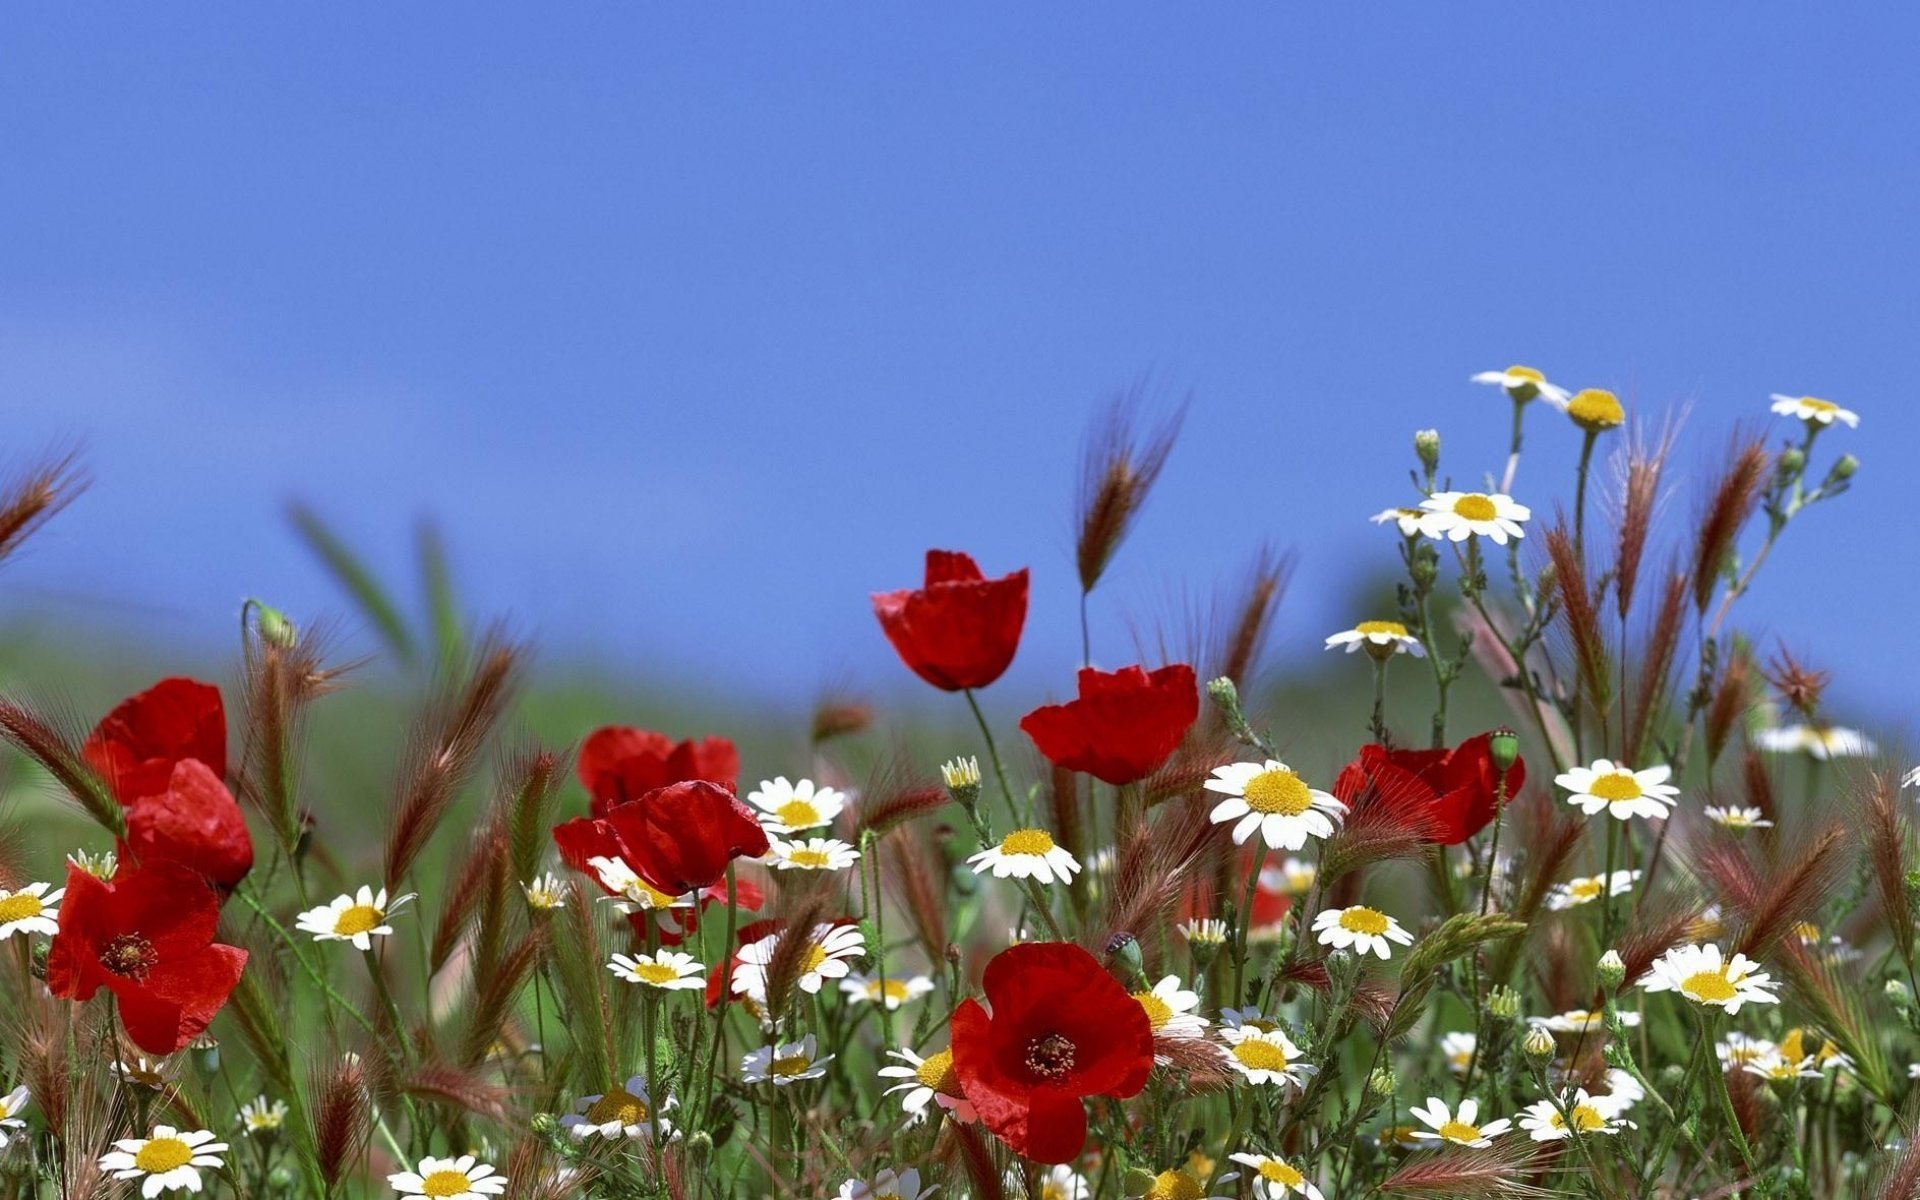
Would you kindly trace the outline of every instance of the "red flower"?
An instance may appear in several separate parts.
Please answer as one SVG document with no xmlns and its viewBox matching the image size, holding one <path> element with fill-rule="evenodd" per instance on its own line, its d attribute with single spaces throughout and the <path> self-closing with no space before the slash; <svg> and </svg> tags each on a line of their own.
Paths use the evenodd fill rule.
<svg viewBox="0 0 1920 1200">
<path fill-rule="evenodd" d="M 1098 1095 L 1127 1098 L 1143 1090 L 1154 1061 L 1152 1025 L 1141 1005 L 1085 950 L 1070 943 L 1035 943 L 1012 946 L 988 963 L 982 984 L 992 1011 L 968 998 L 951 1017 L 951 1046 L 961 1086 L 986 1126 L 1017 1153 L 1042 1163 L 1066 1163 L 1079 1156 L 1087 1136 L 1083 1097 Z"/>
<path fill-rule="evenodd" d="M 1028 605 L 1029 575 L 1025 567 L 999 579 L 987 580 L 971 557 L 961 552 L 931 550 L 927 551 L 924 587 L 873 595 L 872 604 L 884 632 L 906 665 L 928 683 L 947 691 L 982 688 L 996 681 L 1010 664 L 1018 647 Z"/>
<path fill-rule="evenodd" d="M 1374 743 L 1362 747 L 1358 756 L 1341 771 L 1332 789 L 1336 796 L 1351 805 L 1370 787 L 1391 811 L 1416 811 L 1431 823 L 1433 842 L 1455 846 L 1480 832 L 1493 818 L 1500 773 L 1489 752 L 1490 733 L 1468 739 L 1451 750 L 1390 750 Z M 1525 762 L 1517 756 L 1506 777 L 1505 796 L 1510 802 L 1525 782 Z"/>
<path fill-rule="evenodd" d="M 119 704 L 101 720 L 82 746 L 82 754 L 124 803 L 168 790 L 175 765 L 184 759 L 203 762 L 218 780 L 226 776 L 226 726 L 222 700 L 217 687 L 186 678 L 168 678 Z"/>
<path fill-rule="evenodd" d="M 1193 669 L 1185 664 L 1174 664 L 1149 673 L 1134 665 L 1109 674 L 1086 667 L 1078 673 L 1079 699 L 1036 709 L 1021 720 L 1021 727 L 1046 757 L 1058 766 L 1088 773 L 1116 786 L 1140 779 L 1159 768 L 1178 745 L 1198 714 L 1198 697 Z"/>
<path fill-rule="evenodd" d="M 202 876 L 180 864 L 160 861 L 122 867 L 111 884 L 72 866 L 47 964 L 47 982 L 53 996 L 88 1001 L 103 985 L 115 995 L 127 1036 L 150 1055 L 173 1054 L 204 1031 L 238 982 L 248 956 L 245 950 L 213 943 L 221 904 Z"/>
<path fill-rule="evenodd" d="M 731 791 L 702 779 L 656 788 L 635 800 L 612 807 L 604 818 L 580 818 L 555 827 L 553 834 L 565 862 L 575 869 L 591 873 L 590 860 L 598 856 L 623 860 L 644 882 L 670 896 L 683 896 L 719 883 L 729 863 L 739 857 L 758 858 L 769 851 L 767 835 L 750 810 Z"/>
<path fill-rule="evenodd" d="M 121 849 L 136 861 L 173 861 L 194 869 L 225 890 L 235 887 L 251 869 L 254 851 L 242 811 L 223 781 L 226 768 L 226 725 L 219 689 L 190 679 L 170 678 L 121 703 L 98 724 L 82 746 L 82 754 L 109 784 L 126 812 L 126 832 Z"/>
<path fill-rule="evenodd" d="M 703 779 L 731 790 L 736 790 L 740 759 L 732 741 L 712 736 L 696 742 L 692 738 L 675 744 L 663 734 L 629 727 L 608 726 L 593 731 L 583 743 L 576 768 L 577 776 L 591 797 L 591 812 L 596 817 L 604 817 L 609 810 L 669 784 Z"/>
</svg>

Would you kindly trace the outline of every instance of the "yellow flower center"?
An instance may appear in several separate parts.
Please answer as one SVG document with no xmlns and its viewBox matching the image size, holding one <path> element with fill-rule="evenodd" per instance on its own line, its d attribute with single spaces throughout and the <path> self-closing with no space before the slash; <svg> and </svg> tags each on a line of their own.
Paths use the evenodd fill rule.
<svg viewBox="0 0 1920 1200">
<path fill-rule="evenodd" d="M 1173 1010 L 1169 1004 L 1152 991 L 1134 992 L 1133 997 L 1149 1017 L 1151 1028 L 1157 1031 L 1165 1026 L 1173 1014 Z"/>
<path fill-rule="evenodd" d="M 788 852 L 788 860 L 797 865 L 812 869 L 822 869 L 828 867 L 831 861 L 830 855 L 826 851 L 807 848 L 796 848 Z"/>
<path fill-rule="evenodd" d="M 801 974 L 809 974 L 818 970 L 827 960 L 828 956 L 823 946 L 816 942 L 809 946 L 806 956 L 801 967 Z"/>
<path fill-rule="evenodd" d="M 1470 521 L 1491 521 L 1497 516 L 1497 507 L 1487 495 L 1475 493 L 1463 495 L 1454 502 L 1453 509 L 1454 513 Z"/>
<path fill-rule="evenodd" d="M 1726 970 L 1723 966 L 1720 970 L 1696 972 L 1681 982 L 1680 990 L 1691 999 L 1704 1004 L 1721 1004 L 1736 997 L 1737 989 L 1727 975 Z"/>
<path fill-rule="evenodd" d="M 1631 771 L 1620 770 L 1596 777 L 1589 789 L 1590 794 L 1610 803 L 1619 803 L 1640 799 L 1644 794 L 1641 785 Z"/>
<path fill-rule="evenodd" d="M 1567 411 L 1570 418 L 1584 429 L 1595 431 L 1616 427 L 1624 423 L 1625 413 L 1615 394 L 1602 389 L 1585 389 L 1573 396 L 1568 403 Z"/>
<path fill-rule="evenodd" d="M 1298 815 L 1311 808 L 1313 798 L 1309 786 L 1289 769 L 1270 769 L 1257 774 L 1248 781 L 1243 790 L 1244 797 L 1252 810 L 1264 814 Z"/>
<path fill-rule="evenodd" d="M 1589 901 L 1598 897 L 1602 890 L 1602 882 L 1598 877 L 1573 880 L 1568 886 L 1568 893 L 1570 898 L 1582 901 Z"/>
<path fill-rule="evenodd" d="M 1304 1175 L 1289 1164 L 1275 1159 L 1266 1159 L 1261 1162 L 1257 1169 L 1261 1178 L 1290 1188 L 1298 1188 L 1304 1181 Z"/>
<path fill-rule="evenodd" d="M 1819 927 L 1811 922 L 1800 922 L 1794 926 L 1794 931 L 1799 940 L 1808 944 L 1817 943 L 1821 937 L 1821 933 Z"/>
<path fill-rule="evenodd" d="M 1354 906 L 1343 911 L 1338 922 L 1341 928 L 1354 933 L 1373 936 L 1384 934 L 1388 928 L 1388 917 L 1376 910 L 1362 906 Z"/>
<path fill-rule="evenodd" d="M 871 980 L 866 985 L 866 992 L 869 999 L 877 1001 L 885 1001 L 897 1004 L 908 1000 L 908 989 L 902 981 L 888 979 L 888 980 Z"/>
<path fill-rule="evenodd" d="M 425 1177 L 422 1192 L 423 1196 L 440 1198 L 464 1195 L 470 1191 L 473 1183 L 465 1172 L 454 1170 L 439 1170 Z"/>
<path fill-rule="evenodd" d="M 177 1137 L 160 1137 L 149 1140 L 135 1155 L 134 1164 L 140 1171 L 153 1175 L 163 1174 L 188 1164 L 193 1156 L 193 1150 L 187 1143 Z"/>
<path fill-rule="evenodd" d="M 1287 1068 L 1289 1060 L 1285 1050 L 1275 1043 L 1262 1039 L 1250 1038 L 1233 1045 L 1232 1053 L 1241 1064 L 1253 1070 L 1282 1071 Z"/>
<path fill-rule="evenodd" d="M 636 962 L 634 972 L 644 983 L 656 986 L 663 986 L 673 982 L 680 978 L 680 972 L 673 966 L 664 962 L 643 960 Z"/>
<path fill-rule="evenodd" d="M 650 1109 L 644 1100 L 623 1089 L 615 1088 L 590 1106 L 585 1115 L 586 1121 L 597 1126 L 616 1121 L 623 1127 L 633 1126 L 649 1120 Z"/>
<path fill-rule="evenodd" d="M 1385 635 L 1397 638 L 1404 638 L 1408 636 L 1408 632 L 1404 624 L 1398 622 L 1379 620 L 1362 621 L 1354 627 L 1354 632 L 1366 635 Z"/>
<path fill-rule="evenodd" d="M 824 819 L 815 805 L 808 801 L 797 799 L 792 799 L 779 806 L 775 814 L 780 823 L 796 829 L 810 827 L 824 823 Z"/>
<path fill-rule="evenodd" d="M 1477 1127 L 1455 1120 L 1450 1120 L 1439 1127 L 1437 1134 L 1443 1139 L 1463 1144 L 1467 1144 L 1479 1139 L 1481 1133 Z"/>
<path fill-rule="evenodd" d="M 1047 832 L 1037 829 L 1028 828 L 1013 831 L 1004 837 L 999 849 L 1003 854 L 1043 856 L 1055 848 L 1055 842 Z"/>
<path fill-rule="evenodd" d="M 919 1083 L 943 1095 L 956 1096 L 960 1094 L 951 1051 L 943 1049 L 927 1057 L 916 1069 L 916 1078 Z"/>
<path fill-rule="evenodd" d="M 791 1055 L 772 1058 L 769 1069 L 770 1076 L 782 1078 L 799 1076 L 810 1070 L 813 1064 L 811 1059 L 805 1055 Z"/>
<path fill-rule="evenodd" d="M 1519 378 L 1536 385 L 1546 381 L 1542 372 L 1534 368 L 1518 365 L 1512 365 L 1507 368 L 1505 373 L 1510 376 Z"/>
<path fill-rule="evenodd" d="M 1168 1170 L 1160 1173 L 1145 1194 L 1143 1200 L 1201 1200 L 1203 1192 L 1201 1183 L 1183 1170 Z"/>
<path fill-rule="evenodd" d="M 1836 403 L 1810 397 L 1801 397 L 1798 402 L 1801 407 L 1820 413 L 1832 413 L 1838 411 L 1839 407 Z"/>
<path fill-rule="evenodd" d="M 44 910 L 44 906 L 38 896 L 23 892 L 0 898 L 0 924 L 4 924 L 40 916 Z"/>
<path fill-rule="evenodd" d="M 345 938 L 369 932 L 381 925 L 385 915 L 382 910 L 372 905 L 356 904 L 342 911 L 336 919 L 334 933 Z"/>
<path fill-rule="evenodd" d="M 677 901 L 673 895 L 657 890 L 643 880 L 636 879 L 627 886 L 625 893 L 629 900 L 649 910 L 666 909 Z"/>
<path fill-rule="evenodd" d="M 1598 1110 L 1587 1104 L 1575 1105 L 1572 1111 L 1573 1121 L 1577 1129 L 1584 1133 L 1604 1129 L 1607 1120 Z M 1564 1122 L 1556 1121 L 1557 1125 L 1564 1125 Z"/>
</svg>

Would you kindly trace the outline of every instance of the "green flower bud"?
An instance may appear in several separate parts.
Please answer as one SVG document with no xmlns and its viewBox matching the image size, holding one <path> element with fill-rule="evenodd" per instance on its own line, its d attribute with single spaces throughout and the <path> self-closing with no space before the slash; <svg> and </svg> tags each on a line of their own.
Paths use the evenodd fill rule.
<svg viewBox="0 0 1920 1200">
<path fill-rule="evenodd" d="M 702 1171 L 711 1159 L 713 1148 L 713 1138 L 703 1130 L 697 1131 L 687 1138 L 685 1144 L 688 1164 L 696 1173 Z"/>
<path fill-rule="evenodd" d="M 1495 1017 L 1504 1020 L 1513 1020 L 1519 1016 L 1521 1004 L 1519 993 L 1513 988 L 1503 985 L 1493 988 L 1488 997 L 1487 1004 L 1487 1011 Z"/>
<path fill-rule="evenodd" d="M 1776 460 L 1776 470 L 1781 478 L 1790 480 L 1800 474 L 1805 469 L 1806 459 L 1804 451 L 1798 447 L 1789 447 L 1780 453 Z"/>
<path fill-rule="evenodd" d="M 1538 1025 L 1529 1029 L 1522 1042 L 1522 1050 L 1528 1058 L 1536 1062 L 1543 1062 L 1551 1058 L 1555 1050 L 1555 1041 L 1551 1033 Z"/>
<path fill-rule="evenodd" d="M 1137 939 L 1129 932 L 1121 931 L 1112 935 L 1106 945 L 1109 972 L 1124 984 L 1130 986 L 1143 975 L 1144 967 L 1141 949 Z"/>
<path fill-rule="evenodd" d="M 1898 979 L 1889 979 L 1884 986 L 1884 992 L 1887 999 L 1896 1007 L 1904 1011 L 1910 1006 L 1912 999 L 1911 991 L 1905 983 Z"/>
<path fill-rule="evenodd" d="M 1834 484 L 1846 482 L 1855 474 L 1859 466 L 1859 461 L 1856 456 L 1849 453 L 1838 458 L 1829 470 L 1828 479 L 1828 484 Z"/>
<path fill-rule="evenodd" d="M 256 600 L 250 600 L 255 616 L 255 626 L 261 639 L 268 644 L 283 648 L 291 648 L 297 644 L 297 627 L 282 611 Z"/>
<path fill-rule="evenodd" d="M 1428 473 L 1436 471 L 1439 462 L 1441 445 L 1439 432 L 1433 428 L 1417 431 L 1414 437 L 1414 445 L 1417 457 Z"/>
<path fill-rule="evenodd" d="M 1602 987 L 1610 991 L 1618 988 L 1625 978 L 1626 970 L 1624 961 L 1617 950 L 1609 949 L 1600 958 L 1597 965 L 1597 976 Z"/>
<path fill-rule="evenodd" d="M 1503 726 L 1492 731 L 1489 735 L 1488 749 L 1490 758 L 1494 766 L 1504 774 L 1512 768 L 1518 757 L 1519 749 L 1519 737 L 1515 730 Z"/>
<path fill-rule="evenodd" d="M 1222 676 L 1207 682 L 1207 691 L 1211 700 L 1226 713 L 1235 714 L 1241 711 L 1239 698 L 1236 684 L 1230 677 Z"/>
<path fill-rule="evenodd" d="M 1397 1090 L 1397 1080 L 1391 1068 L 1382 1066 L 1372 1070 L 1367 1081 L 1367 1091 L 1378 1099 L 1385 1099 L 1394 1095 Z"/>
</svg>

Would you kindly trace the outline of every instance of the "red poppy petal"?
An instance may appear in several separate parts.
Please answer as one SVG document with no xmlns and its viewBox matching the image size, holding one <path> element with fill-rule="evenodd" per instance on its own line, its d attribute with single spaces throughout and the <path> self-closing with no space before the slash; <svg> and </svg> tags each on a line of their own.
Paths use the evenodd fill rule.
<svg viewBox="0 0 1920 1200">
<path fill-rule="evenodd" d="M 240 978 L 248 957 L 247 952 L 231 946 L 211 945 L 194 954 L 158 962 L 143 980 L 116 980 L 113 989 L 120 1002 L 123 1023 L 135 1044 L 152 1055 L 173 1054 L 204 1031 L 226 1002 Z"/>
<path fill-rule="evenodd" d="M 204 762 L 185 759 L 175 765 L 166 791 L 141 798 L 128 807 L 126 846 L 136 861 L 168 860 L 190 867 L 219 885 L 231 889 L 247 876 L 253 861 L 253 847 L 242 811 L 225 784 Z"/>
<path fill-rule="evenodd" d="M 99 946 L 110 935 L 106 932 L 113 920 L 114 902 L 110 886 L 78 867 L 69 865 L 66 887 L 58 918 L 58 930 L 49 947 L 46 978 L 50 992 L 58 997 L 83 1001 L 91 998 L 108 976 L 98 961 Z"/>
<path fill-rule="evenodd" d="M 1005 1072 L 994 1048 L 993 1023 L 984 1008 L 976 1001 L 968 998 L 957 1007 L 950 1021 L 950 1042 L 956 1074 L 968 1099 L 985 1126 L 1020 1153 L 1025 1153 L 1030 1087 Z"/>
<path fill-rule="evenodd" d="M 189 866 L 162 860 L 121 868 L 112 883 L 117 927 L 110 934 L 136 933 L 150 941 L 156 955 L 163 960 L 197 952 L 212 942 L 219 919 L 220 900 L 203 875 Z"/>
<path fill-rule="evenodd" d="M 1073 1095 L 1050 1089 L 1037 1089 L 1032 1092 L 1025 1123 L 1025 1147 L 1020 1152 L 1037 1163 L 1060 1164 L 1074 1161 L 1084 1149 L 1087 1131 L 1085 1104 Z"/>
<path fill-rule="evenodd" d="M 82 746 L 82 755 L 109 783 L 124 802 L 165 789 L 175 763 L 187 758 L 202 761 L 221 779 L 226 775 L 226 727 L 223 703 L 217 686 L 178 677 L 161 680 L 150 688 L 121 702 L 100 721 Z"/>
<path fill-rule="evenodd" d="M 924 580 L 927 589 L 939 584 L 953 582 L 978 581 L 984 578 L 975 560 L 969 555 L 963 552 L 930 549 L 926 555 Z"/>
</svg>

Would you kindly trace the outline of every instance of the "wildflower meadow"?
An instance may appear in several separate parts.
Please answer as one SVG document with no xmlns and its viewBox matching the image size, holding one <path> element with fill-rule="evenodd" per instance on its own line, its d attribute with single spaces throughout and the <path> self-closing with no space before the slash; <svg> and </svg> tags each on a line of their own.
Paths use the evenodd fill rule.
<svg viewBox="0 0 1920 1200">
<path fill-rule="evenodd" d="M 1376 1196 L 1797 1197 L 1920 1195 L 1917 771 L 1884 730 L 1836 725 L 1794 629 L 1744 630 L 1739 602 L 1812 525 L 1843 520 L 1862 417 L 1823 398 L 1759 396 L 1738 428 L 1711 428 L 1514 366 L 1464 379 L 1440 423 L 1512 428 L 1503 460 L 1454 462 L 1435 429 L 1346 450 L 1378 489 L 1379 512 L 1311 512 L 1395 582 L 1345 629 L 1301 629 L 1282 613 L 1290 559 L 1272 551 L 1196 619 L 1100 645 L 1088 616 L 1180 442 L 1180 413 L 1122 397 L 1096 414 L 1080 459 L 1070 570 L 934 548 L 887 580 L 826 578 L 885 640 L 949 722 L 918 726 L 849 690 L 791 718 L 802 735 L 757 744 L 711 712 L 655 716 L 539 697 L 529 642 L 459 613 L 442 572 L 427 570 L 434 620 L 415 630 L 354 552 L 311 512 L 296 521 L 410 682 L 338 653 L 340 622 L 258 601 L 195 618 L 239 637 L 218 678 L 168 674 L 100 711 L 75 711 L 55 670 L 10 676 L 0 707 L 7 757 L 0 849 L 0 1197 L 671 1198 L 1345 1200 Z M 0 494 L 0 555 L 14 552 L 86 491 L 84 457 L 30 463 Z M 1031 622 L 1077 614 L 1081 669 L 1027 695 L 1005 678 Z M 1269 653 L 1280 642 L 1326 654 L 1356 685 L 1295 720 Z M 1578 450 L 1574 474 L 1550 479 L 1526 455 L 1537 442 Z M 1886 563 L 1862 563 L 1849 585 L 1898 593 Z"/>
</svg>

